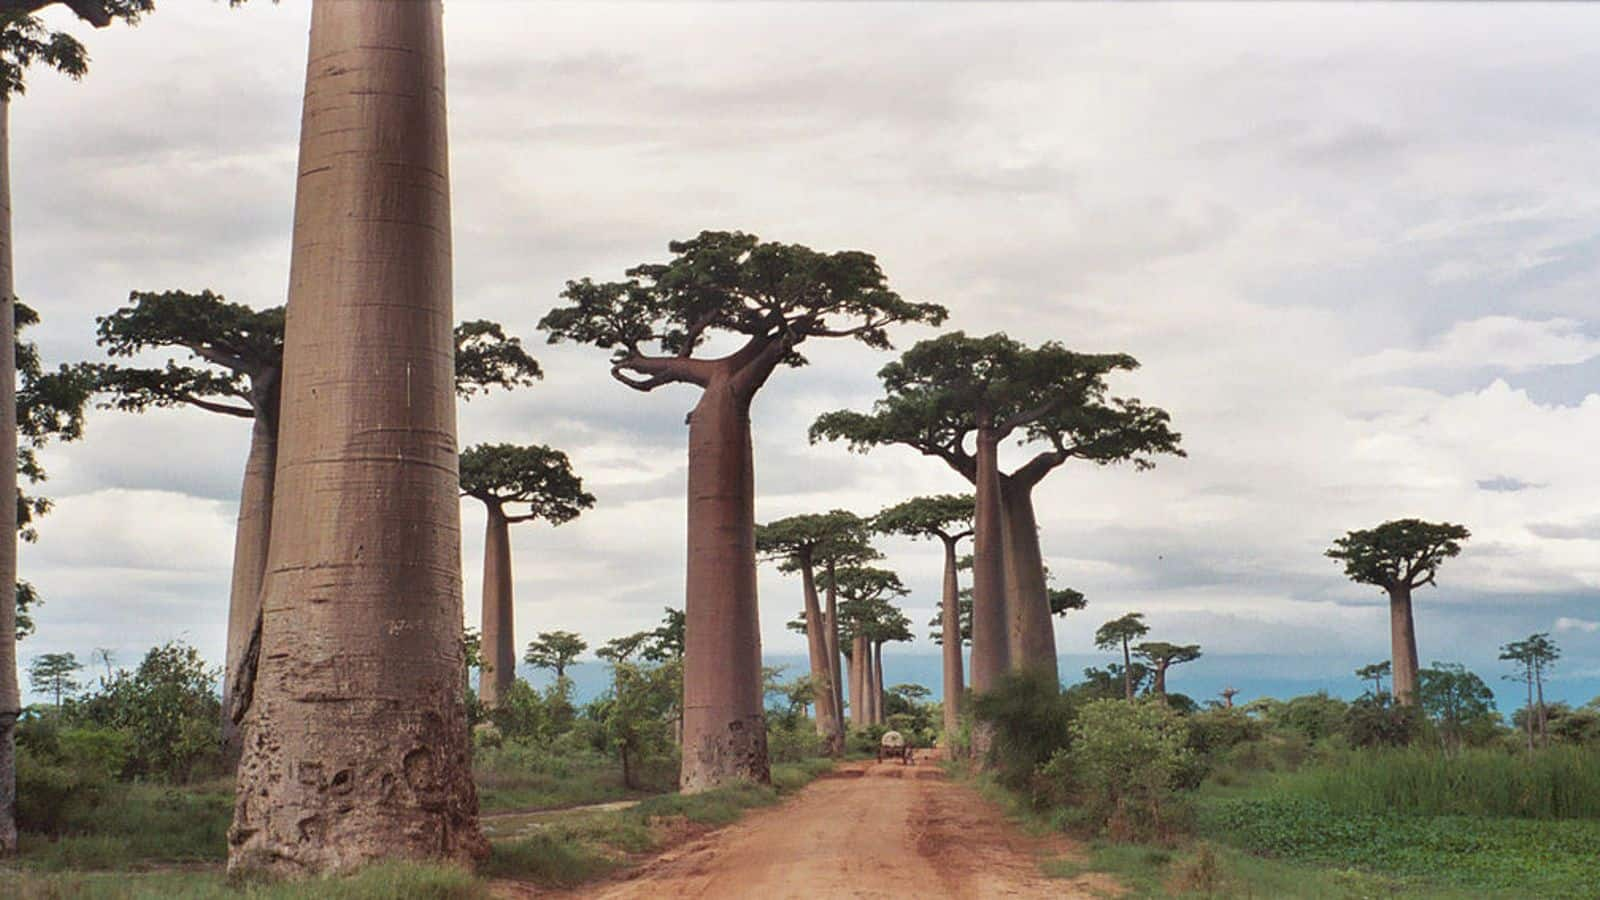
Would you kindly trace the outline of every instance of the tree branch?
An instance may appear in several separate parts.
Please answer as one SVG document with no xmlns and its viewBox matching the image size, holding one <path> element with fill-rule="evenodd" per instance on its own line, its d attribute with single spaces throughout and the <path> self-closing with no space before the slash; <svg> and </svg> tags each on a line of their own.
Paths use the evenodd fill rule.
<svg viewBox="0 0 1600 900">
<path fill-rule="evenodd" d="M 1070 458 L 1071 454 L 1061 449 L 1058 449 L 1039 453 L 1009 476 L 1009 480 L 1026 488 L 1031 488 L 1040 482 L 1047 474 Z"/>
<path fill-rule="evenodd" d="M 208 411 L 244 418 L 254 418 L 256 414 L 253 407 L 239 407 L 203 400 L 190 394 L 174 394 L 175 399 L 180 401 Z"/>
<path fill-rule="evenodd" d="M 704 387 L 709 383 L 711 374 L 708 361 L 689 358 L 671 357 L 653 357 L 636 354 L 613 365 L 611 371 L 612 377 L 628 387 L 645 392 L 669 383 L 689 383 Z M 645 378 L 633 378 L 623 373 L 631 370 L 651 377 Z"/>
</svg>

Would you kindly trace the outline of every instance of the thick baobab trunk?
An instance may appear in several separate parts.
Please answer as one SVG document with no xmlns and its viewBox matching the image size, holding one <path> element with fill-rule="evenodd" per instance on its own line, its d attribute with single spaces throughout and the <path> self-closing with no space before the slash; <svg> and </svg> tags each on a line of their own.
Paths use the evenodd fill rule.
<svg viewBox="0 0 1600 900">
<path fill-rule="evenodd" d="M 724 384 L 711 384 L 690 416 L 688 492 L 688 541 L 684 691 L 685 727 L 680 785 L 685 792 L 701 791 L 743 779 L 764 783 L 770 781 L 763 707 L 754 534 L 754 475 L 748 402 Z"/>
<path fill-rule="evenodd" d="M 1032 485 L 1014 480 L 1004 486 L 1002 509 L 1005 521 L 1003 526 L 1009 636 L 1008 642 L 1013 670 L 1030 672 L 1047 678 L 1051 684 L 1058 684 L 1059 676 L 1052 618 L 1032 497 Z"/>
<path fill-rule="evenodd" d="M 482 664 L 479 675 L 479 699 L 486 708 L 494 709 L 515 678 L 516 652 L 515 646 L 511 556 L 509 538 L 509 524 L 502 508 L 497 504 L 486 504 L 487 512 L 484 557 L 480 655 Z"/>
<path fill-rule="evenodd" d="M 261 592 L 268 556 L 277 451 L 276 402 L 259 407 L 252 423 L 250 447 L 242 485 L 235 540 L 228 615 L 222 731 L 225 761 L 230 769 L 236 767 L 242 748 L 239 724 L 253 701 L 254 683 L 259 661 L 261 614 Z M 276 392 L 277 384 L 262 387 Z"/>
<path fill-rule="evenodd" d="M 813 567 L 808 557 L 801 567 L 804 597 L 806 631 L 813 692 L 813 702 L 816 709 L 815 725 L 817 733 L 824 739 L 825 751 L 831 756 L 840 756 L 843 751 L 842 742 L 838 741 L 837 711 L 834 706 L 835 691 L 832 681 L 832 667 L 827 658 L 827 640 L 824 632 L 826 624 L 822 616 L 816 588 Z"/>
<path fill-rule="evenodd" d="M 864 636 L 858 635 L 852 639 L 849 661 L 851 727 L 857 729 L 865 727 L 871 723 L 865 688 L 866 682 L 865 673 L 871 662 L 868 657 L 867 642 Z"/>
<path fill-rule="evenodd" d="M 1005 587 L 1001 485 L 998 469 L 998 442 L 991 428 L 981 424 L 978 433 L 976 460 L 976 503 L 974 529 L 973 595 L 971 680 L 974 692 L 983 693 L 993 688 L 1004 676 L 1008 667 L 1008 631 L 1005 606 Z"/>
<path fill-rule="evenodd" d="M 450 227 L 441 6 L 437 0 L 318 0 L 313 4 L 288 306 L 272 543 L 264 585 L 261 659 L 245 735 L 230 842 L 229 871 L 269 870 L 286 874 L 347 870 L 379 858 L 471 860 L 489 852 L 478 825 L 462 684 L 463 656 L 452 328 Z"/>
<path fill-rule="evenodd" d="M 1396 701 L 1403 705 L 1414 706 L 1418 703 L 1417 692 L 1419 664 L 1410 588 L 1401 586 L 1389 590 L 1391 621 L 1392 679 Z"/>
<path fill-rule="evenodd" d="M 943 588 L 941 603 L 941 631 L 943 662 L 943 724 L 947 739 L 958 731 L 964 681 L 959 603 L 959 588 L 957 564 L 957 541 L 944 538 L 945 558 Z"/>
<path fill-rule="evenodd" d="M 862 671 L 863 687 L 864 719 L 867 725 L 879 724 L 879 712 L 877 706 L 877 700 L 875 670 L 875 646 L 870 640 L 865 643 L 865 656 Z"/>
<path fill-rule="evenodd" d="M 0 501 L 0 593 L 0 858 L 15 853 L 17 842 L 15 819 L 16 782 L 15 759 L 15 725 L 21 709 L 16 650 L 17 511 L 17 443 L 14 279 L 12 261 L 8 116 L 10 103 L 0 92 Z"/>
<path fill-rule="evenodd" d="M 838 743 L 843 747 L 845 734 L 844 687 L 841 650 L 839 644 L 839 625 L 837 609 L 837 590 L 835 582 L 836 562 L 830 559 L 827 564 L 829 586 L 826 591 L 826 610 L 825 608 L 827 650 L 828 660 L 831 671 L 834 694 L 835 723 Z"/>
</svg>

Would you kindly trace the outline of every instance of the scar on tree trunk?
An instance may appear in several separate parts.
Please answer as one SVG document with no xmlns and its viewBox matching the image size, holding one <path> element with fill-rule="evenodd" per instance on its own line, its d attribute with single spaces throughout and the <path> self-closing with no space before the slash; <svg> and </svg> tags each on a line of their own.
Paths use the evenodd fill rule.
<svg viewBox="0 0 1600 900">
<path fill-rule="evenodd" d="M 725 381 L 708 385 L 689 418 L 688 548 L 684 690 L 685 728 L 680 788 L 686 792 L 710 789 L 738 780 L 770 782 L 761 690 L 761 661 L 754 537 L 754 479 L 748 396 Z"/>
<path fill-rule="evenodd" d="M 470 861 L 487 856 L 470 769 L 462 678 L 463 657 L 452 321 L 449 199 L 441 5 L 438 1 L 316 0 L 312 12 L 294 224 L 271 544 L 263 592 L 259 667 L 247 716 L 230 839 L 229 871 L 265 870 L 286 875 L 347 871 L 381 858 Z"/>
</svg>

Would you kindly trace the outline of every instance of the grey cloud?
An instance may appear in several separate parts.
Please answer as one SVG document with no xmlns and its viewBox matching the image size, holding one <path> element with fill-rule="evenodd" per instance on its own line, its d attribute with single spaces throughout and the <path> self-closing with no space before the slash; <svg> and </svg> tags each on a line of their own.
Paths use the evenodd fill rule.
<svg viewBox="0 0 1600 900">
<path fill-rule="evenodd" d="M 1501 475 L 1486 479 L 1480 479 L 1475 482 L 1479 490 L 1504 493 L 1514 493 L 1545 486 L 1513 477 Z"/>
<path fill-rule="evenodd" d="M 1600 518 L 1593 518 L 1576 523 L 1533 523 L 1528 526 L 1528 531 L 1538 537 L 1554 540 L 1566 541 L 1577 540 L 1600 540 Z"/>
</svg>

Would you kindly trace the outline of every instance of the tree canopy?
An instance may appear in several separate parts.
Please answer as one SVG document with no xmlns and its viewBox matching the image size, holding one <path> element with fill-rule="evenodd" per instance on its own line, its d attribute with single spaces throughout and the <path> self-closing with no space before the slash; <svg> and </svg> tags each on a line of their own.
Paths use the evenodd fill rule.
<svg viewBox="0 0 1600 900">
<path fill-rule="evenodd" d="M 583 652 L 588 648 L 587 642 L 575 633 L 559 630 L 539 633 L 534 641 L 530 642 L 525 653 L 524 661 L 533 666 L 552 670 L 558 679 L 565 677 L 565 669 Z"/>
<path fill-rule="evenodd" d="M 668 383 L 688 383 L 706 387 L 715 379 L 732 378 L 746 394 L 753 394 L 776 366 L 805 364 L 797 346 L 811 337 L 847 337 L 877 348 L 890 347 L 886 327 L 901 322 L 941 323 L 947 314 L 939 305 L 908 302 L 890 289 L 873 255 L 857 251 L 822 253 L 800 245 L 768 242 L 741 232 L 706 231 L 691 239 L 669 243 L 672 260 L 628 268 L 625 281 L 597 283 L 587 278 L 569 282 L 561 295 L 570 304 L 551 311 L 538 323 L 552 342 L 573 341 L 612 350 L 612 377 L 635 390 L 649 391 Z M 745 337 L 743 346 L 728 356 L 712 359 L 693 355 L 718 332 Z"/>
<path fill-rule="evenodd" d="M 573 473 L 567 454 L 543 445 L 483 444 L 467 448 L 460 454 L 460 477 L 461 493 L 498 508 L 510 505 L 528 510 L 506 516 L 512 523 L 542 519 L 556 525 L 569 521 L 595 504 L 594 496 L 583 490 L 582 479 Z"/>
<path fill-rule="evenodd" d="M 1457 556 L 1461 551 L 1461 543 L 1471 537 L 1468 528 L 1450 523 L 1435 523 L 1409 518 L 1386 522 L 1372 529 L 1354 530 L 1337 539 L 1325 555 L 1344 564 L 1345 574 L 1353 581 L 1392 590 L 1408 590 L 1434 582 L 1438 568 L 1445 559 Z"/>
<path fill-rule="evenodd" d="M 821 565 L 831 561 L 836 565 L 859 564 L 882 556 L 868 544 L 870 523 L 858 516 L 845 510 L 835 510 L 822 514 L 802 514 L 756 525 L 756 551 L 765 558 L 779 561 L 781 571 L 795 572 L 804 565 Z"/>
<path fill-rule="evenodd" d="M 18 475 L 32 485 L 47 481 L 47 475 L 38 459 L 38 450 L 51 440 L 72 441 L 82 438 L 85 409 L 93 390 L 93 375 L 80 366 L 61 365 L 53 371 L 45 370 L 37 345 L 20 339 L 21 332 L 40 321 L 38 312 L 18 300 L 13 304 L 16 333 L 15 351 L 17 364 Z M 32 523 L 51 508 L 48 498 L 28 495 L 18 490 L 18 524 L 20 537 L 29 542 L 38 538 Z"/>
<path fill-rule="evenodd" d="M 944 494 L 914 498 L 884 509 L 872 519 L 873 528 L 882 533 L 914 537 L 936 537 L 951 541 L 971 535 L 976 500 L 971 494 L 959 495 Z"/>
<path fill-rule="evenodd" d="M 1123 649 L 1133 640 L 1143 636 L 1149 632 L 1149 626 L 1143 622 L 1143 613 L 1131 612 L 1123 616 L 1104 623 L 1096 632 L 1094 637 L 1095 645 L 1098 649 L 1105 650 Z"/>
<path fill-rule="evenodd" d="M 1155 454 L 1185 455 L 1178 446 L 1181 436 L 1169 428 L 1170 416 L 1161 409 L 1144 406 L 1139 400 L 1108 397 L 1107 374 L 1138 368 L 1138 362 L 1126 354 L 1080 354 L 1050 341 L 1033 350 L 1001 333 L 975 338 L 958 331 L 920 342 L 878 373 L 886 395 L 875 402 L 871 414 L 844 410 L 822 414 L 810 428 L 810 440 L 843 441 L 858 453 L 885 444 L 903 444 L 940 459 L 969 480 L 975 479 L 976 461 L 965 440 L 987 420 L 997 440 L 1021 432 L 1026 442 L 1043 442 L 1049 445 L 1012 474 L 1031 483 L 1071 458 L 1087 459 L 1103 465 L 1129 460 L 1140 468 L 1153 467 Z"/>
<path fill-rule="evenodd" d="M 1199 658 L 1203 654 L 1199 645 L 1179 645 L 1166 642 L 1143 642 L 1132 647 L 1133 652 L 1156 667 L 1159 672 L 1171 666 L 1189 662 Z"/>
<path fill-rule="evenodd" d="M 189 357 L 183 363 L 169 358 L 163 368 L 105 364 L 94 367 L 98 391 L 110 397 L 105 406 L 138 413 L 152 407 L 189 406 L 249 419 L 263 412 L 275 414 L 283 356 L 284 308 L 280 306 L 257 310 L 205 289 L 197 294 L 182 291 L 130 292 L 129 304 L 97 319 L 97 342 L 112 358 L 132 358 L 147 351 L 164 348 L 186 350 Z M 536 361 L 525 352 L 518 337 L 506 335 L 498 324 L 479 320 L 460 323 L 454 330 L 457 395 L 465 399 L 498 386 L 508 389 L 529 384 L 543 375 Z"/>
</svg>

